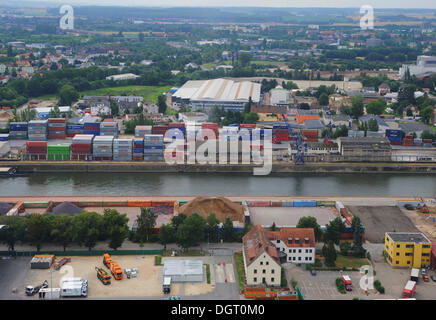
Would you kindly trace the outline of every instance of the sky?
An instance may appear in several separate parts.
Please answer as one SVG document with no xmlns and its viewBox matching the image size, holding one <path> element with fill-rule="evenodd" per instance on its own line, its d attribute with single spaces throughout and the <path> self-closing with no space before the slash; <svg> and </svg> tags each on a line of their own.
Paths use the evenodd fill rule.
<svg viewBox="0 0 436 320">
<path fill-rule="evenodd" d="M 413 1 L 407 0 L 43 0 L 41 1 L 60 4 L 83 5 L 112 5 L 135 6 L 158 6 L 165 7 L 184 6 L 205 7 L 210 6 L 221 7 L 225 6 L 238 7 L 248 6 L 273 7 L 334 7 L 338 8 L 355 7 L 359 7 L 363 5 L 370 5 L 376 8 L 427 8 L 436 9 L 436 0 L 417 0 Z M 26 0 L 30 2 L 37 2 L 42 0 Z"/>
</svg>

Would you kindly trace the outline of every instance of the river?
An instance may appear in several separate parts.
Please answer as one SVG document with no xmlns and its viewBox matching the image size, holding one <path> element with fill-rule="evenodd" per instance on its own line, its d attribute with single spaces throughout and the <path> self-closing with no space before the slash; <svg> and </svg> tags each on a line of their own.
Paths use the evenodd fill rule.
<svg viewBox="0 0 436 320">
<path fill-rule="evenodd" d="M 358 174 L 354 173 L 346 174 L 275 174 L 260 177 L 247 174 L 216 174 L 212 173 L 196 174 L 167 173 L 163 174 L 137 173 L 33 173 L 26 177 L 4 178 L 0 180 L 0 196 L 38 196 L 55 195 L 59 196 L 92 195 L 110 195 L 114 196 L 125 195 L 196 196 L 194 195 L 249 196 L 356 196 L 415 196 L 432 197 L 436 196 L 436 179 L 434 175 L 416 174 Z"/>
</svg>

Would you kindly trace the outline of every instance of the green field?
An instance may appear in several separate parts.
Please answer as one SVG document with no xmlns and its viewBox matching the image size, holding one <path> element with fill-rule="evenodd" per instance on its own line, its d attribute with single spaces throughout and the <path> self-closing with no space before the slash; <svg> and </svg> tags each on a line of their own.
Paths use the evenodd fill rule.
<svg viewBox="0 0 436 320">
<path fill-rule="evenodd" d="M 258 60 L 254 60 L 250 62 L 252 63 L 250 64 L 255 64 L 268 67 L 266 66 L 277 67 L 282 66 L 288 64 L 285 62 L 278 62 L 270 61 Z"/>
<path fill-rule="evenodd" d="M 158 96 L 167 91 L 172 87 L 170 86 L 137 86 L 134 85 L 130 86 L 124 86 L 107 88 L 103 88 L 94 90 L 90 90 L 82 92 L 81 93 L 82 96 L 87 95 L 111 95 L 115 96 L 128 95 L 144 96 L 144 100 L 150 100 L 157 103 Z"/>
<path fill-rule="evenodd" d="M 370 261 L 369 260 L 365 258 L 361 258 L 350 256 L 344 256 L 339 254 L 338 253 L 336 262 L 335 262 L 337 267 L 342 268 L 359 268 L 364 265 L 371 265 Z"/>
</svg>

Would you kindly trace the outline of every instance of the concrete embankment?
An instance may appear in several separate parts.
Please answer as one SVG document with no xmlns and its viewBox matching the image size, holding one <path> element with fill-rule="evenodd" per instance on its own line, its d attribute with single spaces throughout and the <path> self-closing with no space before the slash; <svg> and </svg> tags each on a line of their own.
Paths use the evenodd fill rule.
<svg viewBox="0 0 436 320">
<path fill-rule="evenodd" d="M 169 165 L 165 163 L 123 162 L 75 162 L 67 161 L 63 162 L 41 161 L 10 161 L 5 162 L 0 162 L 0 166 L 17 166 L 21 172 L 45 172 L 49 173 L 56 172 L 95 172 L 134 173 L 138 172 L 147 173 L 242 173 L 253 173 L 253 169 L 261 166 L 237 164 L 239 165 L 218 165 L 183 164 Z M 436 163 L 421 164 L 413 163 L 308 163 L 304 165 L 294 165 L 291 163 L 274 163 L 272 167 L 272 173 L 377 173 L 415 173 L 436 174 Z"/>
</svg>

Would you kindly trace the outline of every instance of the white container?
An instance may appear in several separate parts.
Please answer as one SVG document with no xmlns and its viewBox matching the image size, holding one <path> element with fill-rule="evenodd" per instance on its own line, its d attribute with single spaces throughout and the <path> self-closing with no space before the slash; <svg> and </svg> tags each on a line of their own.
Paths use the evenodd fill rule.
<svg viewBox="0 0 436 320">
<path fill-rule="evenodd" d="M 39 290 L 39 295 L 41 298 L 42 299 L 59 299 L 60 297 L 60 293 L 61 289 L 59 288 L 44 288 Z"/>
</svg>

